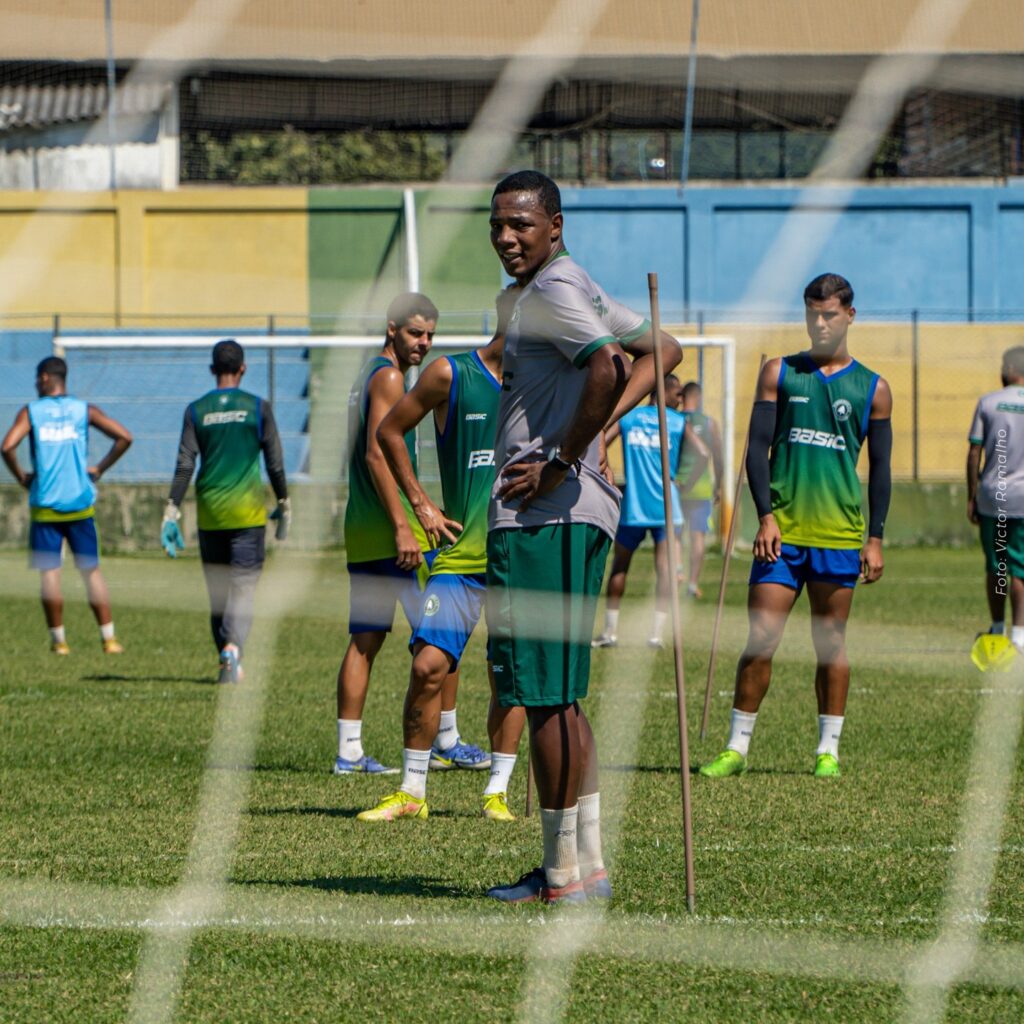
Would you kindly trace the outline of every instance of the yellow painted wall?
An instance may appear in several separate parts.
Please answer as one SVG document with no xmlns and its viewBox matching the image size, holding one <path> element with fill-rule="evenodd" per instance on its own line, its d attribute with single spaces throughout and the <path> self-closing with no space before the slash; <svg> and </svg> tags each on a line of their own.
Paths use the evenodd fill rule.
<svg viewBox="0 0 1024 1024">
<path fill-rule="evenodd" d="M 197 326 L 222 322 L 226 314 L 237 327 L 246 324 L 237 314 L 248 314 L 254 323 L 273 313 L 305 318 L 309 311 L 307 190 L 275 189 L 190 191 L 177 193 L 137 192 L 68 195 L 0 193 L 0 323 L 12 314 L 59 313 L 65 328 L 128 326 Z"/>
</svg>

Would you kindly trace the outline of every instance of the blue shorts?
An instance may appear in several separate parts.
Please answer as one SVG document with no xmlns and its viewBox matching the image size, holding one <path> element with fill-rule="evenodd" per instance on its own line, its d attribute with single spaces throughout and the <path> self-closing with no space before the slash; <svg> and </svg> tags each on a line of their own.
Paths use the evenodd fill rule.
<svg viewBox="0 0 1024 1024">
<path fill-rule="evenodd" d="M 683 514 L 690 532 L 705 533 L 711 532 L 712 508 L 712 501 L 708 499 L 691 499 L 681 498 Z"/>
<path fill-rule="evenodd" d="M 453 659 L 453 668 L 458 665 L 467 644 L 482 614 L 486 588 L 486 574 L 452 574 L 440 573 L 429 578 L 423 594 L 421 619 L 414 628 L 410 648 L 420 640 L 445 652 Z"/>
<path fill-rule="evenodd" d="M 833 549 L 799 546 L 783 543 L 781 547 L 781 558 L 775 563 L 753 561 L 749 584 L 774 583 L 789 587 L 799 592 L 806 582 L 827 582 L 849 588 L 855 587 L 860 574 L 860 549 Z"/>
<path fill-rule="evenodd" d="M 631 552 L 635 551 L 643 541 L 646 535 L 650 533 L 655 544 L 663 542 L 666 538 L 666 531 L 664 526 L 645 527 L 641 526 L 629 526 L 620 524 L 616 532 L 615 543 L 624 547 Z"/>
<path fill-rule="evenodd" d="M 397 567 L 394 556 L 382 559 L 348 563 L 350 594 L 349 633 L 374 632 L 390 632 L 393 627 L 396 603 L 400 603 L 411 629 L 419 621 L 423 596 L 416 570 L 407 570 Z M 423 556 L 428 563 L 432 562 L 437 551 L 433 551 Z"/>
<path fill-rule="evenodd" d="M 29 535 L 30 557 L 30 567 L 39 570 L 59 569 L 62 564 L 62 547 L 65 537 L 74 556 L 75 567 L 81 570 L 95 569 L 99 563 L 99 552 L 98 537 L 94 516 L 83 519 L 61 522 L 31 522 Z"/>
</svg>

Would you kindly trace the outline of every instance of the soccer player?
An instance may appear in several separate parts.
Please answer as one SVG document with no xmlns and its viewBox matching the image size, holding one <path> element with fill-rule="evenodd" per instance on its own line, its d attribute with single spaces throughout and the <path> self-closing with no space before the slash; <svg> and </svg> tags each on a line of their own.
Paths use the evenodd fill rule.
<svg viewBox="0 0 1024 1024">
<path fill-rule="evenodd" d="M 1003 389 L 982 396 L 978 403 L 970 433 L 967 463 L 968 519 L 979 526 L 986 567 L 986 591 L 991 617 L 990 634 L 1007 634 L 1018 650 L 1024 652 L 1024 345 L 1005 351 L 1001 372 Z M 1012 619 L 1010 631 L 1004 630 L 1005 606 L 1007 595 L 1010 599 Z"/>
<path fill-rule="evenodd" d="M 411 627 L 419 622 L 422 600 L 419 571 L 429 546 L 424 531 L 391 474 L 377 437 L 379 425 L 405 393 L 405 375 L 411 367 L 421 365 L 432 345 L 438 314 L 436 306 L 424 294 L 412 292 L 399 295 L 388 306 L 386 336 L 381 352 L 365 366 L 351 391 L 349 401 L 350 427 L 349 494 L 345 517 L 345 540 L 350 582 L 350 641 L 339 670 L 337 682 L 338 755 L 332 768 L 335 774 L 396 774 L 398 769 L 385 766 L 364 751 L 362 744 L 362 716 L 374 661 L 393 625 L 396 602 L 400 603 Z M 459 743 L 454 711 L 455 677 L 446 681 L 441 699 L 449 713 L 436 741 L 447 749 L 459 744 L 448 767 L 476 766 L 488 759 L 479 747 Z M 415 435 L 411 432 L 404 437 L 415 473 Z"/>
<path fill-rule="evenodd" d="M 489 895 L 505 902 L 581 900 L 612 895 L 601 853 L 597 757 L 593 734 L 578 701 L 588 694 L 591 635 L 607 552 L 618 523 L 619 492 L 601 474 L 599 434 L 650 392 L 655 384 L 650 323 L 611 299 L 571 258 L 563 245 L 560 194 L 554 182 L 535 171 L 506 176 L 494 189 L 490 216 L 491 240 L 504 269 L 522 288 L 505 340 L 502 388 L 495 451 L 498 474 L 490 507 L 487 553 L 487 621 L 498 704 L 525 707 L 543 831 L 543 863 L 513 884 L 491 888 Z M 679 362 L 681 348 L 668 335 L 660 336 L 666 373 Z M 626 348 L 640 357 L 631 364 Z"/>
<path fill-rule="evenodd" d="M 620 608 L 632 557 L 649 531 L 655 543 L 656 608 L 648 647 L 663 648 L 663 634 L 672 585 L 668 565 L 668 544 L 674 539 L 664 524 L 664 495 L 661 471 L 661 447 L 656 396 L 654 392 L 648 405 L 631 410 L 606 432 L 605 439 L 608 444 L 621 435 L 626 481 L 621 515 L 614 542 L 614 555 L 608 583 L 604 632 L 591 643 L 594 648 L 616 647 Z M 673 468 L 678 464 L 682 445 L 687 442 L 696 453 L 685 481 L 688 486 L 702 471 L 708 460 L 708 451 L 700 440 L 691 434 L 687 416 L 675 410 L 681 388 L 678 378 L 669 374 L 665 380 L 666 416 L 669 444 L 669 463 Z M 674 486 L 671 491 L 674 527 L 681 527 L 683 522 L 678 494 Z"/>
<path fill-rule="evenodd" d="M 115 636 L 108 589 L 99 567 L 99 548 L 94 516 L 95 484 L 132 444 L 132 436 L 121 424 L 104 414 L 100 409 L 66 393 L 67 364 L 55 355 L 42 360 L 36 368 L 37 399 L 20 409 L 2 443 L 2 456 L 13 477 L 29 492 L 30 520 L 30 566 L 40 571 L 42 605 L 50 634 L 52 653 L 70 655 L 64 626 L 61 575 L 63 541 L 67 540 L 85 584 L 89 603 L 99 627 L 102 647 L 105 654 L 122 654 L 123 648 Z M 106 455 L 95 466 L 88 466 L 88 429 L 93 426 L 114 441 Z M 33 468 L 30 472 L 21 467 L 15 450 L 25 437 L 29 438 Z"/>
<path fill-rule="evenodd" d="M 695 447 L 684 439 L 677 478 L 680 482 L 683 519 L 689 534 L 689 576 L 687 590 L 690 597 L 700 599 L 703 595 L 699 582 L 706 549 L 706 538 L 711 529 L 712 504 L 720 504 L 723 465 L 721 436 L 717 422 L 702 411 L 702 389 L 699 383 L 690 380 L 682 389 L 681 411 L 686 415 L 687 425 L 693 436 L 704 442 L 711 454 L 711 464 L 705 462 L 704 469 L 692 484 L 684 485 L 682 481 L 689 479 L 689 473 L 695 457 Z"/>
<path fill-rule="evenodd" d="M 441 687 L 457 668 L 482 611 L 485 590 L 487 511 L 495 476 L 494 439 L 499 400 L 504 333 L 519 290 L 512 288 L 498 295 L 498 331 L 487 347 L 434 361 L 422 374 L 414 387 L 398 402 L 377 430 L 381 447 L 432 546 L 441 545 L 425 588 L 422 616 L 412 636 L 413 665 L 403 713 L 404 754 L 400 789 L 357 817 L 366 821 L 427 817 L 426 788 L 428 765 L 445 767 L 459 751 L 438 749 L 436 736 L 443 720 Z M 507 805 L 507 791 L 525 721 L 522 707 L 500 707 L 492 696 L 488 717 L 488 731 L 491 743 L 490 776 L 484 792 L 482 816 L 497 821 L 515 820 Z M 434 421 L 444 512 L 433 503 L 419 484 L 404 439 L 432 411 Z"/>
<path fill-rule="evenodd" d="M 770 682 L 772 661 L 789 615 L 804 584 L 807 588 L 817 666 L 815 677 L 819 730 L 814 776 L 839 776 L 838 748 L 849 685 L 845 632 L 856 582 L 875 583 L 883 573 L 882 538 L 891 493 L 892 399 L 888 382 L 851 357 L 846 336 L 855 316 L 852 286 L 840 275 L 828 273 L 815 278 L 804 290 L 806 328 L 812 345 L 809 350 L 767 362 L 760 377 L 751 421 L 746 470 L 759 521 L 748 593 L 749 635 L 737 669 L 730 734 L 726 750 L 700 769 L 701 775 L 717 778 L 745 773 L 749 745 L 757 714 Z M 856 464 L 865 439 L 869 450 L 869 520 L 866 539 Z"/>
<path fill-rule="evenodd" d="M 270 517 L 278 521 L 277 538 L 284 539 L 291 516 L 281 443 L 270 402 L 239 387 L 246 371 L 243 347 L 228 338 L 214 344 L 210 369 L 217 387 L 186 406 L 175 471 L 163 519 L 161 541 L 170 557 L 185 546 L 179 529 L 180 509 L 195 468 L 197 457 L 201 460 L 196 485 L 199 548 L 210 604 L 211 633 L 219 655 L 219 683 L 238 683 L 243 676 L 242 657 L 253 619 L 255 592 L 265 558 L 265 530 L 267 519 L 259 461 L 261 453 L 278 504 Z"/>
</svg>

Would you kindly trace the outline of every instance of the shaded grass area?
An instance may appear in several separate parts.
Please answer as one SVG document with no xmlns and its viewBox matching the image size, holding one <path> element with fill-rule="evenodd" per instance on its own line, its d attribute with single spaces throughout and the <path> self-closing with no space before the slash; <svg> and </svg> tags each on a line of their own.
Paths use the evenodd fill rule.
<svg viewBox="0 0 1024 1024">
<path fill-rule="evenodd" d="M 638 556 L 622 624 L 637 643 L 595 653 L 588 711 L 599 734 L 603 801 L 616 894 L 610 920 L 627 935 L 633 921 L 758 928 L 779 936 L 841 937 L 903 947 L 936 937 L 954 851 L 977 710 L 1008 677 L 978 675 L 966 658 L 972 635 L 986 624 L 978 554 L 931 550 L 891 552 L 884 583 L 857 592 L 850 632 L 853 682 L 842 748 L 843 778 L 823 783 L 810 777 L 817 737 L 806 601 L 794 613 L 759 720 L 747 777 L 715 783 L 693 778 L 698 921 L 685 918 L 678 751 L 671 652 L 651 653 L 644 646 L 652 585 L 649 555 Z M 202 928 L 193 936 L 179 1020 L 520 1020 L 536 965 L 531 943 L 487 945 L 488 921 L 510 918 L 544 935 L 545 911 L 495 908 L 483 895 L 488 885 L 515 877 L 540 859 L 536 818 L 500 826 L 477 817 L 485 772 L 430 775 L 430 820 L 367 828 L 353 817 L 396 785 L 396 779 L 335 778 L 329 772 L 335 749 L 334 679 L 341 653 L 347 587 L 341 555 L 292 556 L 287 571 L 305 574 L 311 585 L 278 634 L 262 730 L 252 764 L 214 766 L 214 772 L 247 771 L 251 788 L 229 882 L 233 899 L 279 900 L 307 915 L 426 927 L 432 941 L 415 948 L 338 928 L 330 936 L 269 934 L 248 925 Z M 0 555 L 0 613 L 8 627 L 0 694 L 0 885 L 15 881 L 85 885 L 152 890 L 153 903 L 179 880 L 189 851 L 219 689 L 198 561 L 137 557 L 106 561 L 123 657 L 104 658 L 77 579 L 67 578 L 70 659 L 50 657 L 33 578 L 19 554 Z M 574 962 L 565 1010 L 567 1020 L 899 1020 L 904 1003 L 898 985 L 666 962 L 585 952 Z M 0 931 L 0 1016 L 5 1021 L 124 1021 L 142 939 L 139 928 L 64 927 L 57 906 L 48 921 L 10 923 Z M 714 756 L 725 739 L 734 662 L 745 638 L 743 560 L 732 572 L 708 741 L 697 740 L 713 602 L 686 606 L 686 656 L 692 762 Z M 992 767 L 1016 774 L 983 936 L 992 943 L 1024 942 L 1024 801 L 1016 762 Z M 409 658 L 397 636 L 386 645 L 376 667 L 363 731 L 366 750 L 393 764 L 401 758 L 400 712 Z M 1024 1020 L 1024 994 L 964 984 L 951 993 L 947 1020 Z M 458 717 L 464 738 L 483 743 L 487 692 L 481 636 L 467 654 Z M 453 938 L 467 916 L 484 919 L 473 952 Z M 522 761 L 514 774 L 510 802 L 522 814 L 525 779 Z"/>
</svg>

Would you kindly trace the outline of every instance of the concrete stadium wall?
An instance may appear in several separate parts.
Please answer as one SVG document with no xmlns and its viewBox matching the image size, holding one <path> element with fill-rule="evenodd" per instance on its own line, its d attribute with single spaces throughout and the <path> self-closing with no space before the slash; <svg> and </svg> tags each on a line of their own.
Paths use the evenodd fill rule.
<svg viewBox="0 0 1024 1024">
<path fill-rule="evenodd" d="M 608 188 L 564 190 L 567 243 L 574 254 L 610 292 L 638 309 L 647 308 L 646 270 L 659 271 L 664 321 L 692 334 L 699 318 L 705 333 L 731 333 L 739 340 L 737 451 L 742 442 L 759 352 L 776 355 L 804 348 L 799 288 L 782 297 L 753 288 L 754 275 L 788 223 L 808 233 L 827 228 L 825 251 L 806 253 L 806 276 L 830 268 L 854 281 L 860 318 L 850 338 L 856 356 L 888 378 L 895 394 L 896 475 L 917 478 L 960 479 L 971 412 L 979 394 L 997 387 L 1000 352 L 1024 336 L 1024 187 L 961 186 L 820 188 L 806 194 L 789 187 Z M 0 194 L 0 327 L 47 327 L 56 313 L 64 330 L 157 326 L 258 326 L 275 314 L 279 329 L 313 323 L 314 329 L 379 329 L 386 301 L 406 280 L 401 188 L 212 189 L 175 192 Z M 446 310 L 442 331 L 482 330 L 503 280 L 487 236 L 488 190 L 438 187 L 417 192 L 422 287 Z M 717 409 L 718 359 L 709 355 L 702 360 L 708 409 Z M 912 309 L 919 310 L 916 411 L 914 404 Z M 691 356 L 682 373 L 697 376 L 697 360 Z"/>
</svg>

